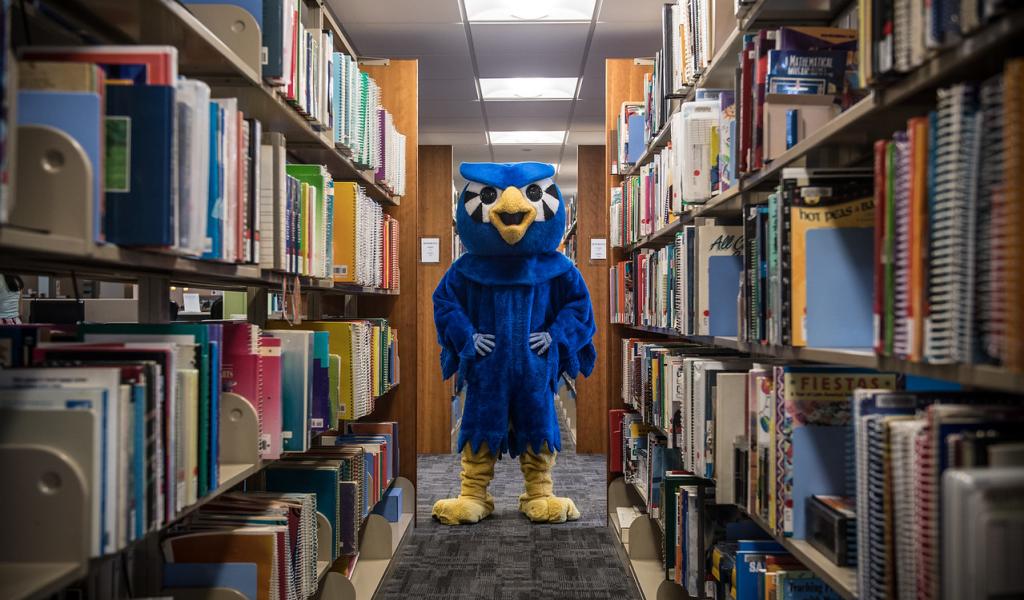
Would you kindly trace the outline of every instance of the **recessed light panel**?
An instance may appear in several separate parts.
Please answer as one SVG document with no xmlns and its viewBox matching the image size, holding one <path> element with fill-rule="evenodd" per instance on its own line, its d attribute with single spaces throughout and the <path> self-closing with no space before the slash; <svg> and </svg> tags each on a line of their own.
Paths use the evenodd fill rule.
<svg viewBox="0 0 1024 600">
<path fill-rule="evenodd" d="M 592 17 L 596 0 L 465 0 L 467 15 L 470 22 L 533 22 L 544 21 L 567 22 L 589 22 Z"/>
<path fill-rule="evenodd" d="M 565 135 L 565 131 L 490 131 L 489 134 L 490 143 L 496 145 L 500 144 L 523 145 L 531 144 L 544 145 L 557 145 L 563 142 Z"/>
<path fill-rule="evenodd" d="M 540 78 L 523 77 L 519 78 L 481 78 L 480 82 L 483 100 L 549 100 L 572 99 L 575 95 L 578 78 L 573 77 L 555 78 L 544 77 Z"/>
</svg>

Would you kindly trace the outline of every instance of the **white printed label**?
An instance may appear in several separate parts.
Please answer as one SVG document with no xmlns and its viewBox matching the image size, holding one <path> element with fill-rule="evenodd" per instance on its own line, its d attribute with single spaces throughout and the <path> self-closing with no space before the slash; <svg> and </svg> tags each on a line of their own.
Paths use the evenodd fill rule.
<svg viewBox="0 0 1024 600">
<path fill-rule="evenodd" d="M 261 434 L 259 442 L 259 451 L 262 453 L 270 451 L 272 446 L 272 442 L 270 434 Z"/>
<path fill-rule="evenodd" d="M 310 426 L 314 428 L 322 428 L 324 427 L 323 420 L 322 418 L 312 418 L 310 421 Z"/>
<path fill-rule="evenodd" d="M 291 431 L 282 431 L 281 436 L 283 440 L 289 440 L 293 438 L 293 435 Z"/>
</svg>

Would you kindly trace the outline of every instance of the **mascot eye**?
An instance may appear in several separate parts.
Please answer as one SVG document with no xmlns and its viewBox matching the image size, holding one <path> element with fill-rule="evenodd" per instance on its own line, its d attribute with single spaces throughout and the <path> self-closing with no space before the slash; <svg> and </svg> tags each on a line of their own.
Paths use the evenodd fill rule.
<svg viewBox="0 0 1024 600">
<path fill-rule="evenodd" d="M 485 186 L 480 192 L 480 197 L 484 204 L 490 205 L 494 203 L 498 199 L 498 194 L 496 188 L 489 186 Z"/>
<path fill-rule="evenodd" d="M 549 178 L 532 183 L 521 189 L 522 193 L 533 206 L 536 211 L 536 221 L 542 222 L 554 217 L 558 210 L 559 206 L 559 191 L 552 179 Z"/>
</svg>

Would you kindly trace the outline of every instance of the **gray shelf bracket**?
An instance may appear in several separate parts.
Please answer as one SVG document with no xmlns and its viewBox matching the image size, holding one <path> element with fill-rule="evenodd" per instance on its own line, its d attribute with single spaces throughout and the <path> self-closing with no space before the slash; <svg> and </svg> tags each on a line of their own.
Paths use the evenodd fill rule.
<svg viewBox="0 0 1024 600">
<path fill-rule="evenodd" d="M 260 29 L 253 15 L 241 7 L 227 4 L 190 4 L 186 1 L 189 10 L 200 21 L 258 75 L 262 72 L 263 54 Z"/>
<path fill-rule="evenodd" d="M 260 432 L 257 410 L 247 399 L 237 394 L 228 392 L 222 394 L 220 398 L 220 423 L 219 458 L 222 464 L 242 464 L 247 465 L 256 464 L 260 461 L 259 452 Z"/>
</svg>

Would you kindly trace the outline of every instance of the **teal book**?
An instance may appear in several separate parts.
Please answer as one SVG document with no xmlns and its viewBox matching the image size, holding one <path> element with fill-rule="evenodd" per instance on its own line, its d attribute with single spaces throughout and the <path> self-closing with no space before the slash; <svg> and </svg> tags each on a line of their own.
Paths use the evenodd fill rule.
<svg viewBox="0 0 1024 600">
<path fill-rule="evenodd" d="M 339 500 L 339 492 L 340 478 L 339 473 L 340 461 L 285 461 L 272 464 L 265 471 L 266 490 L 277 492 L 296 492 L 316 494 L 316 510 L 326 517 L 331 526 L 333 540 L 331 554 L 331 561 L 337 559 L 342 521 L 341 506 Z"/>
<path fill-rule="evenodd" d="M 312 391 L 313 337 L 313 332 L 298 330 L 268 330 L 268 334 L 282 340 L 282 449 L 287 452 L 302 452 L 309 449 L 310 400 Z"/>
</svg>

